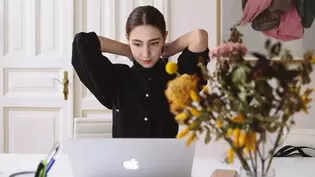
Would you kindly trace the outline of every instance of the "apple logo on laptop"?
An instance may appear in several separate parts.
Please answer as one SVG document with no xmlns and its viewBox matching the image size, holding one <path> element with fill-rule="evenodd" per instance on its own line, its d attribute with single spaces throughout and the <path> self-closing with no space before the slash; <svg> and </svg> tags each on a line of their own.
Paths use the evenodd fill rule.
<svg viewBox="0 0 315 177">
<path fill-rule="evenodd" d="M 131 170 L 135 170 L 139 168 L 139 162 L 134 159 L 133 159 L 123 162 L 123 165 L 125 169 Z"/>
</svg>

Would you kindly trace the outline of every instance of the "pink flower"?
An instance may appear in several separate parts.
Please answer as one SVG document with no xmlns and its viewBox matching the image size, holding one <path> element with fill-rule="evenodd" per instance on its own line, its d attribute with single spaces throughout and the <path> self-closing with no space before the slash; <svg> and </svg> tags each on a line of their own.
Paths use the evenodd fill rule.
<svg viewBox="0 0 315 177">
<path fill-rule="evenodd" d="M 247 53 L 247 49 L 246 46 L 240 43 L 234 43 L 228 42 L 230 43 L 224 43 L 213 49 L 209 51 L 209 56 L 210 58 L 215 57 L 224 57 L 235 56 L 239 56 L 237 55 L 243 56 Z"/>
<path fill-rule="evenodd" d="M 209 51 L 209 57 L 214 56 L 216 56 L 218 52 L 218 48 L 215 48 Z"/>
</svg>

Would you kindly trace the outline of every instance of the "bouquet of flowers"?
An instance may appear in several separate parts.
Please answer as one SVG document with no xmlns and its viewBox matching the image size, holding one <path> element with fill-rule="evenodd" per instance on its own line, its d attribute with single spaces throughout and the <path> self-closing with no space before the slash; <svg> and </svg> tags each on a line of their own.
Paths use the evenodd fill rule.
<svg viewBox="0 0 315 177">
<path fill-rule="evenodd" d="M 271 166 L 274 153 L 281 143 L 284 138 L 283 133 L 286 129 L 288 132 L 294 123 L 292 116 L 301 111 L 308 113 L 309 105 L 311 101 L 309 97 L 313 90 L 307 87 L 311 80 L 310 74 L 313 70 L 312 65 L 315 61 L 312 50 L 304 54 L 304 60 L 296 67 L 291 68 L 289 62 L 293 57 L 288 50 L 282 50 L 281 43 L 272 44 L 268 39 L 264 45 L 266 50 L 266 54 L 254 52 L 248 53 L 246 47 L 242 43 L 242 35 L 234 26 L 231 30 L 231 39 L 209 52 L 209 57 L 217 59 L 216 70 L 212 73 L 208 72 L 207 68 L 200 62 L 198 66 L 201 68 L 203 78 L 199 78 L 195 75 L 190 75 L 186 74 L 180 75 L 177 71 L 177 65 L 170 61 L 166 66 L 166 71 L 170 74 L 177 74 L 177 77 L 169 82 L 165 94 L 170 104 L 171 111 L 175 116 L 176 121 L 181 125 L 185 125 L 183 130 L 177 134 L 177 138 L 182 138 L 188 136 L 187 141 L 187 146 L 202 134 L 205 133 L 204 140 L 205 144 L 209 143 L 212 139 L 218 140 L 223 139 L 228 143 L 230 148 L 227 153 L 226 161 L 233 164 L 234 156 L 237 156 L 241 163 L 244 170 L 246 170 L 250 176 L 256 177 L 258 173 L 267 174 Z M 272 134 L 276 134 L 276 140 L 273 142 L 272 147 L 267 149 L 267 137 Z M 199 79 L 206 79 L 208 83 L 200 92 L 197 85 Z M 251 54 L 257 59 L 254 63 L 244 59 L 245 54 Z M 281 58 L 275 61 L 275 57 Z"/>
</svg>

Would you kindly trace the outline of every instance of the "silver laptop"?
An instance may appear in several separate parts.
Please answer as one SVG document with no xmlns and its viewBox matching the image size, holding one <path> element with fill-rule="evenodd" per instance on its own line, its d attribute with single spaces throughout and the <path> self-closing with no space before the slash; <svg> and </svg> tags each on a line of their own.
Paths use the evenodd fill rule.
<svg viewBox="0 0 315 177">
<path fill-rule="evenodd" d="M 185 144 L 185 140 L 171 139 L 101 139 L 81 139 L 67 139 L 64 143 L 64 153 L 68 155 L 73 173 L 75 177 L 191 177 L 192 168 L 194 157 L 196 144 L 192 143 L 188 148 Z"/>
</svg>

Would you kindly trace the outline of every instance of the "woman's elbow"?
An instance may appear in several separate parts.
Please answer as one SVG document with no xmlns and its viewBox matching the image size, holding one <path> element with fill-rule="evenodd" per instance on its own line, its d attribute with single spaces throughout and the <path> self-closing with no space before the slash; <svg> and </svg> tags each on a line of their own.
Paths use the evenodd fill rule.
<svg viewBox="0 0 315 177">
<path fill-rule="evenodd" d="M 192 37 L 191 42 L 189 48 L 192 52 L 202 52 L 206 50 L 208 46 L 208 32 L 206 30 L 202 29 L 197 29 L 192 32 Z"/>
</svg>

